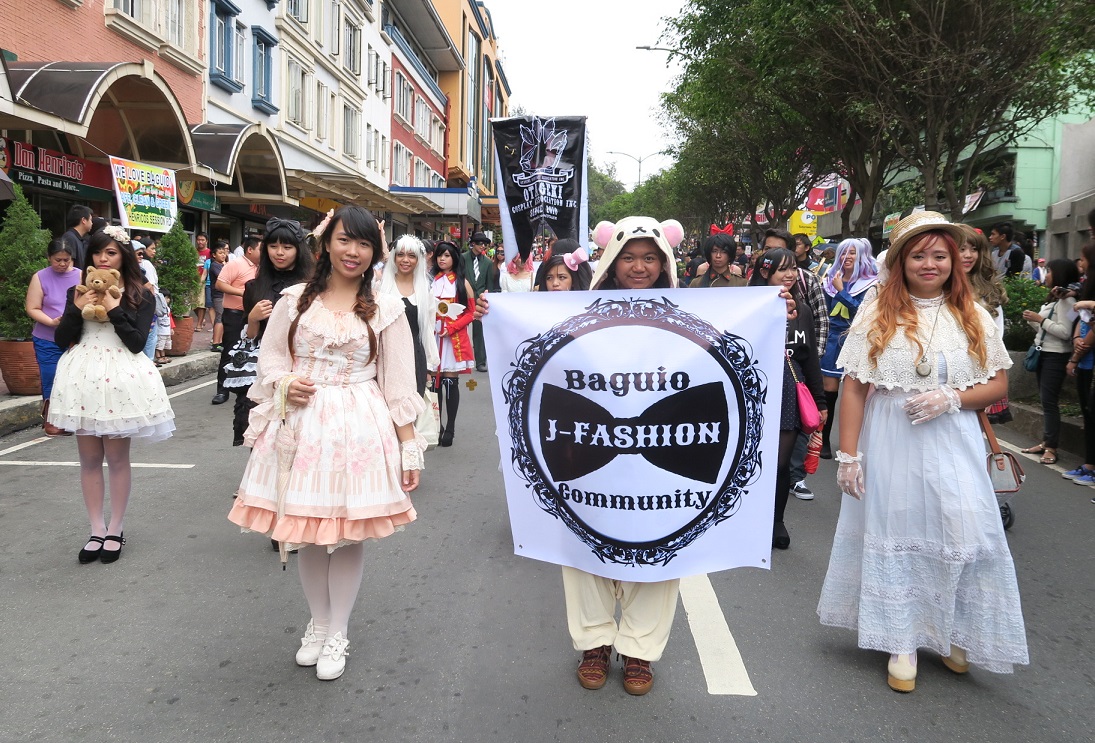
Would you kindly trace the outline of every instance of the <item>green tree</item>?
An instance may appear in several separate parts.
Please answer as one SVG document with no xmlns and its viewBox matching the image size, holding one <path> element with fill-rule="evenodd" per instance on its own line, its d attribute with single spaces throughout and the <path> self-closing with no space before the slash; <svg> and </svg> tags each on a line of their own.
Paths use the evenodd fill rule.
<svg viewBox="0 0 1095 743">
<path fill-rule="evenodd" d="M 608 219 L 606 209 L 609 203 L 626 191 L 625 187 L 616 177 L 615 165 L 611 164 L 604 170 L 599 169 L 594 163 L 591 157 L 587 162 L 587 183 L 589 222 L 592 227 L 603 220 Z"/>
<path fill-rule="evenodd" d="M 160 265 L 157 270 L 161 290 L 170 291 L 172 314 L 177 318 L 187 317 L 193 310 L 198 291 L 203 291 L 197 271 L 198 252 L 183 229 L 180 220 L 176 220 L 169 232 L 161 239 L 157 256 Z"/>
<path fill-rule="evenodd" d="M 30 339 L 34 322 L 25 312 L 26 293 L 33 275 L 48 265 L 47 252 L 51 237 L 49 231 L 42 228 L 40 218 L 24 195 L 20 185 L 14 185 L 15 197 L 8 206 L 0 236 L 0 266 L 3 266 L 4 278 L 0 283 L 0 337 L 8 339 Z"/>
</svg>

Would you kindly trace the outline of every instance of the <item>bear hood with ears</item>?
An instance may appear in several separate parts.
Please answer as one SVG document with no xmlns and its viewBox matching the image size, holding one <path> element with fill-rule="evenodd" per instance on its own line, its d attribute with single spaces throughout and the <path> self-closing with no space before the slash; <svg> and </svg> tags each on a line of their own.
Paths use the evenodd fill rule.
<svg viewBox="0 0 1095 743">
<path fill-rule="evenodd" d="M 597 289 L 605 280 L 616 259 L 626 243 L 632 239 L 647 238 L 653 239 L 664 254 L 665 260 L 664 271 L 668 276 L 671 287 L 677 288 L 676 259 L 672 250 L 683 240 L 684 234 L 682 225 L 677 221 L 672 219 L 661 222 L 649 217 L 641 216 L 627 217 L 615 224 L 605 221 L 600 222 L 594 230 L 593 240 L 603 251 L 589 289 Z"/>
</svg>

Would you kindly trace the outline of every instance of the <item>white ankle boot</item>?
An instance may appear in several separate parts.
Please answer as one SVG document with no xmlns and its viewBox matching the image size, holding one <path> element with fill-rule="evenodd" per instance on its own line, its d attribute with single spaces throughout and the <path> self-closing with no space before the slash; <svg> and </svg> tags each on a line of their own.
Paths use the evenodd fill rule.
<svg viewBox="0 0 1095 743">
<path fill-rule="evenodd" d="M 965 650 L 952 644 L 950 647 L 950 655 L 941 658 L 945 666 L 954 673 L 961 674 L 968 672 L 969 668 L 969 664 Z"/>
<path fill-rule="evenodd" d="M 325 632 L 323 638 L 315 633 L 314 620 L 310 620 L 306 628 L 304 635 L 301 639 L 301 647 L 297 652 L 295 658 L 297 665 L 304 667 L 310 667 L 316 665 L 320 656 L 322 648 L 326 639 Z"/>
<path fill-rule="evenodd" d="M 891 654 L 888 666 L 888 684 L 892 690 L 902 692 L 910 692 L 914 690 L 917 671 L 917 656 L 915 652 L 911 654 Z"/>
<path fill-rule="evenodd" d="M 349 642 L 339 631 L 334 636 L 327 638 L 322 647 L 317 664 L 317 678 L 321 680 L 333 680 L 339 678 L 344 673 L 348 653 L 346 652 Z"/>
</svg>

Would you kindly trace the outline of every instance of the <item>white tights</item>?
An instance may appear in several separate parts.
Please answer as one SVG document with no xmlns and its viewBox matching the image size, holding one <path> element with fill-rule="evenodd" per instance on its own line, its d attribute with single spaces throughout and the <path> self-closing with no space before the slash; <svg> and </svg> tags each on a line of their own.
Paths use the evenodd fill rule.
<svg viewBox="0 0 1095 743">
<path fill-rule="evenodd" d="M 121 535 L 124 527 L 124 518 L 131 488 L 130 439 L 102 437 L 87 435 L 76 435 L 80 464 L 81 487 L 90 523 L 90 533 L 95 536 Z M 102 467 L 105 458 L 108 467 L 110 486 L 110 507 L 111 517 L 108 525 L 105 520 L 105 481 Z M 121 546 L 111 542 L 111 549 Z M 88 547 L 96 546 L 89 542 Z"/>
<path fill-rule="evenodd" d="M 300 548 L 298 555 L 298 571 L 317 635 L 330 637 L 339 632 L 348 637 L 348 621 L 359 591 L 364 571 L 364 544 L 358 543 L 341 547 L 329 554 L 325 546 L 308 546 Z M 325 627 L 327 632 L 320 632 Z"/>
</svg>

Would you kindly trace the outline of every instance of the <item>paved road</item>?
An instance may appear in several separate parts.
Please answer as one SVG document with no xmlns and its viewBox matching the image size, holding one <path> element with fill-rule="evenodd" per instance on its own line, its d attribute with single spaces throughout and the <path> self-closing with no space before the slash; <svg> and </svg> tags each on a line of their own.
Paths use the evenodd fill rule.
<svg viewBox="0 0 1095 743">
<path fill-rule="evenodd" d="M 325 684 L 292 662 L 307 612 L 293 568 L 283 573 L 264 538 L 241 534 L 224 519 L 247 452 L 229 447 L 231 406 L 210 407 L 211 388 L 200 381 L 172 389 L 180 432 L 166 443 L 134 446 L 134 462 L 156 465 L 136 470 L 124 556 L 113 565 L 75 563 L 87 529 L 75 467 L 11 464 L 76 460 L 72 439 L 34 442 L 34 430 L 0 439 L 0 618 L 0 741 L 802 741 L 1087 741 L 1095 739 L 1094 609 L 1095 601 L 1095 491 L 1065 482 L 1057 472 L 1032 463 L 1010 538 L 1022 591 L 1033 664 L 1008 677 L 978 671 L 956 678 L 934 657 L 923 657 L 916 693 L 901 696 L 886 688 L 883 654 L 857 650 L 852 633 L 819 626 L 814 612 L 839 505 L 830 461 L 811 480 L 819 498 L 789 504 L 790 551 L 774 554 L 772 571 L 746 569 L 711 575 L 712 594 L 733 638 L 693 629 L 682 608 L 651 694 L 637 699 L 623 693 L 616 665 L 609 685 L 596 693 L 580 689 L 573 676 L 577 658 L 566 635 L 559 568 L 513 556 L 486 384 L 465 395 L 455 447 L 429 453 L 426 478 L 415 499 L 420 519 L 403 533 L 368 547 L 369 565 L 351 628 L 351 657 L 343 679 Z M 698 647 L 729 650 L 736 646 L 755 695 L 711 694 Z"/>
</svg>

